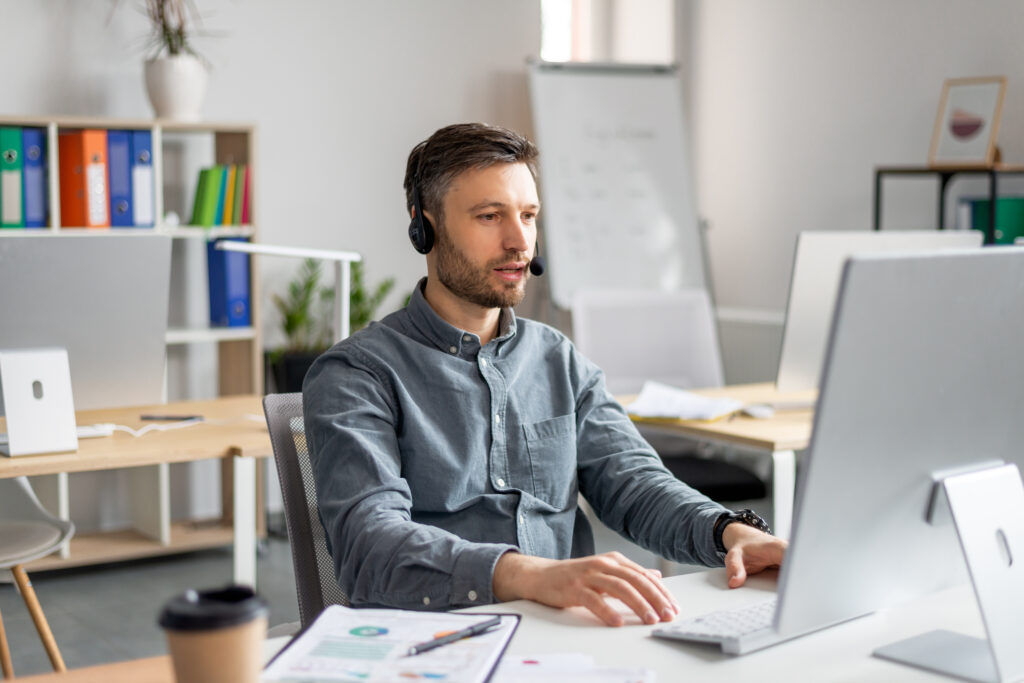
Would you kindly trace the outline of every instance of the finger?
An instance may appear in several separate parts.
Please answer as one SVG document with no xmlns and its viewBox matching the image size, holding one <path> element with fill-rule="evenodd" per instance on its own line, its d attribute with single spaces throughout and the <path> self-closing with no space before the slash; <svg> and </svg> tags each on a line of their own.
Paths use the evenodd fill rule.
<svg viewBox="0 0 1024 683">
<path fill-rule="evenodd" d="M 646 578 L 649 585 L 659 592 L 664 600 L 667 601 L 673 613 L 665 613 L 663 605 L 657 605 L 659 615 L 664 621 L 669 621 L 681 611 L 678 602 L 661 580 L 661 572 L 655 569 L 649 569 L 614 551 L 608 555 L 624 566 L 634 570 Z M 629 576 L 618 574 L 629 580 Z"/>
<path fill-rule="evenodd" d="M 746 571 L 742 551 L 734 547 L 726 556 L 725 561 L 728 579 L 728 584 L 730 588 L 737 588 L 743 585 L 746 579 Z"/>
<path fill-rule="evenodd" d="M 651 575 L 648 570 L 632 562 L 618 564 L 612 563 L 605 566 L 606 572 L 627 582 L 635 588 L 655 611 L 657 619 L 670 622 L 679 612 L 674 598 L 664 585 L 661 580 Z M 643 620 L 648 621 L 647 616 L 638 612 Z"/>
<path fill-rule="evenodd" d="M 654 604 L 649 598 L 643 594 L 627 579 L 610 574 L 604 574 L 593 577 L 593 588 L 602 591 L 608 596 L 616 598 L 625 604 L 630 609 L 646 624 L 653 624 L 661 620 L 660 611 L 668 608 L 667 604 Z"/>
<path fill-rule="evenodd" d="M 581 602 L 582 606 L 586 608 L 594 614 L 608 626 L 617 627 L 622 626 L 624 622 L 622 615 L 604 600 L 604 598 L 595 591 L 585 589 Z"/>
</svg>

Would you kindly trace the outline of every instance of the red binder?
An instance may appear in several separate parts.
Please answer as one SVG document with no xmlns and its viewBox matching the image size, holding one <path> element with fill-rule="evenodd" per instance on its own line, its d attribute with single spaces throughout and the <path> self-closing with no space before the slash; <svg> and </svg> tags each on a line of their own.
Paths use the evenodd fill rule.
<svg viewBox="0 0 1024 683">
<path fill-rule="evenodd" d="M 59 136 L 60 195 L 61 227 L 79 227 L 96 228 L 109 227 L 107 164 L 107 131 L 99 129 L 88 129 L 77 131 L 62 132 Z"/>
</svg>

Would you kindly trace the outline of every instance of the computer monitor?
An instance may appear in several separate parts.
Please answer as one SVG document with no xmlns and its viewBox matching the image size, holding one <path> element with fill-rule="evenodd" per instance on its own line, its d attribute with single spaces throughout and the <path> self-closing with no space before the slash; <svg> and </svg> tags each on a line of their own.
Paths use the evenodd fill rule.
<svg viewBox="0 0 1024 683">
<path fill-rule="evenodd" d="M 170 274 L 171 238 L 165 235 L 135 234 L 76 235 L 19 234 L 0 237 L 0 349 L 63 347 L 68 353 L 75 410 L 163 403 Z"/>
<path fill-rule="evenodd" d="M 853 254 L 859 254 L 972 248 L 982 245 L 983 234 L 979 231 L 827 231 L 804 231 L 798 235 L 776 382 L 776 387 L 781 393 L 817 389 L 832 314 L 844 261 Z"/>
<path fill-rule="evenodd" d="M 936 475 L 1002 461 L 1024 469 L 1024 355 L 1016 348 L 1024 337 L 1024 247 L 1000 247 L 921 254 L 854 257 L 846 263 L 831 331 L 811 441 L 799 474 L 791 544 L 780 574 L 775 629 L 781 636 L 795 636 L 899 603 L 967 579 L 954 525 L 927 522 Z M 1017 528 L 1017 566 L 1011 569 L 1023 578 L 1024 526 L 1010 519 Z M 992 534 L 991 551 L 996 552 L 996 534 Z"/>
</svg>

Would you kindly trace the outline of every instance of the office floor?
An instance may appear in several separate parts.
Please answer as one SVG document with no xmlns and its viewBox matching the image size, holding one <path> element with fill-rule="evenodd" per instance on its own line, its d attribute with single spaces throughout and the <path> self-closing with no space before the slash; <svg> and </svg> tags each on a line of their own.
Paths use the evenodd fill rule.
<svg viewBox="0 0 1024 683">
<path fill-rule="evenodd" d="M 228 547 L 173 557 L 29 575 L 68 669 L 167 653 L 164 637 L 156 622 L 162 604 L 170 597 L 188 588 L 220 586 L 231 581 L 232 551 Z M 288 540 L 271 537 L 258 559 L 259 592 L 270 605 L 270 626 L 299 620 Z M 10 646 L 16 676 L 52 671 L 25 605 L 11 583 L 0 583 L 0 611 Z"/>
</svg>

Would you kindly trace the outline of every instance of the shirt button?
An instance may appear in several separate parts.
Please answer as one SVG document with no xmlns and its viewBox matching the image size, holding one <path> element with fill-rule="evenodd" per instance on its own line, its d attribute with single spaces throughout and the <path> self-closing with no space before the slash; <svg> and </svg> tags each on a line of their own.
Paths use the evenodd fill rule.
<svg viewBox="0 0 1024 683">
<path fill-rule="evenodd" d="M 523 515 L 519 515 L 519 521 L 520 525 L 525 525 L 525 516 Z"/>
<path fill-rule="evenodd" d="M 467 595 L 468 599 L 471 601 L 476 601 L 478 597 L 478 593 L 474 590 L 470 590 Z"/>
<path fill-rule="evenodd" d="M 464 342 L 468 342 L 472 341 L 472 337 L 470 335 L 466 334 L 462 338 Z"/>
<path fill-rule="evenodd" d="M 505 487 L 505 481 L 501 478 L 497 478 L 496 482 L 499 487 Z"/>
<path fill-rule="evenodd" d="M 480 359 L 480 363 L 481 367 L 486 367 L 487 365 L 487 361 L 484 359 Z"/>
<path fill-rule="evenodd" d="M 425 606 L 430 604 L 430 598 L 427 596 L 425 596 L 422 601 Z"/>
<path fill-rule="evenodd" d="M 452 355 L 453 354 L 457 353 L 457 347 L 453 346 L 451 346 L 449 347 L 449 351 Z"/>
<path fill-rule="evenodd" d="M 495 418 L 494 416 L 495 422 L 496 424 L 500 424 L 501 420 L 501 419 L 499 414 L 495 414 Z"/>
</svg>

